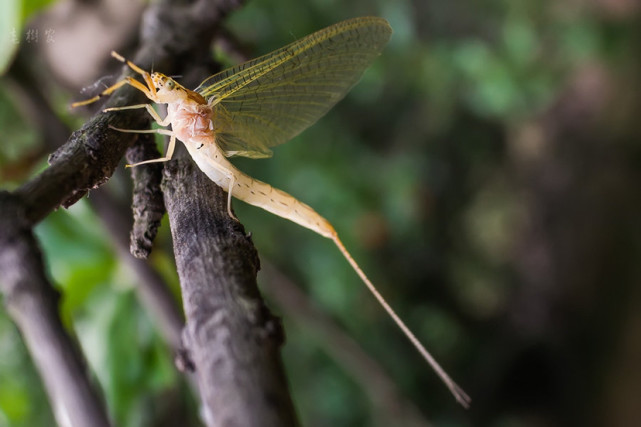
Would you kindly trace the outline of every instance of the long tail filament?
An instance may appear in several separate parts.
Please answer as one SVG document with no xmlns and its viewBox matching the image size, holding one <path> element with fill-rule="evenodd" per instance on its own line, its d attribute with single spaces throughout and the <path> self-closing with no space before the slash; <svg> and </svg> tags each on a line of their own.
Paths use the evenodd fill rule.
<svg viewBox="0 0 641 427">
<path fill-rule="evenodd" d="M 449 389 L 456 399 L 463 407 L 468 408 L 470 404 L 471 399 L 460 386 L 456 384 L 406 325 L 381 295 L 346 249 L 336 234 L 331 238 L 347 260 L 373 295 L 415 347 L 437 374 Z"/>
</svg>

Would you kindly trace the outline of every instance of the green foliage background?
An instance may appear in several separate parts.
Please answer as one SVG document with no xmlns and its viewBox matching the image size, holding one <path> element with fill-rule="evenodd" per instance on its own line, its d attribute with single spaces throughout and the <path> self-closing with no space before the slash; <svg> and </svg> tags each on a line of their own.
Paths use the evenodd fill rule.
<svg viewBox="0 0 641 427">
<path fill-rule="evenodd" d="M 579 424 L 589 418 L 610 419 L 607 405 L 609 365 L 617 356 L 602 347 L 625 331 L 625 320 L 583 332 L 541 321 L 537 334 L 518 331 L 519 323 L 510 323 L 515 300 L 526 289 L 516 255 L 522 250 L 521 231 L 532 221 L 528 186 L 518 180 L 518 163 L 512 162 L 515 133 L 550 116 L 579 70 L 593 66 L 607 69 L 618 88 L 638 85 L 639 10 L 619 15 L 598 2 L 504 0 L 462 1 L 385 0 L 344 2 L 333 0 L 254 0 L 229 18 L 228 28 L 257 56 L 345 18 L 374 14 L 388 19 L 395 31 L 389 46 L 347 98 L 316 125 L 276 151 L 273 159 L 234 161 L 245 172 L 299 197 L 331 221 L 365 271 L 451 374 L 478 401 L 469 413 L 462 410 L 380 309 L 331 243 L 304 229 L 237 201 L 235 211 L 252 235 L 262 259 L 269 260 L 303 288 L 311 300 L 342 325 L 385 370 L 426 418 L 438 425 L 512 425 Z M 182 422 L 197 424 L 197 408 L 180 376 L 172 367 L 172 356 L 134 296 L 135 279 L 117 257 L 98 218 L 85 199 L 68 210 L 57 211 L 36 228 L 51 276 L 62 294 L 61 313 L 67 325 L 75 331 L 106 398 L 116 426 L 162 425 L 169 411 L 192 415 Z M 322 343 L 307 327 L 284 317 L 288 340 L 283 353 L 296 405 L 305 426 L 357 426 L 381 423 L 365 392 L 330 356 Z M 50 425 L 53 421 L 42 387 L 14 326 L 0 309 L 0 425 L 23 426 Z M 0 80 L 0 170 L 14 171 L 21 160 L 41 151 L 41 137 L 17 105 L 8 79 Z M 637 132 L 621 115 L 605 115 L 604 134 L 618 135 L 620 142 L 602 151 L 621 160 L 593 172 L 617 174 L 621 166 L 638 171 Z M 15 53 L 7 35 L 13 29 L 24 35 L 23 22 L 51 2 L 2 2 L 0 72 Z M 597 283 L 619 283 L 611 292 L 626 300 L 637 274 L 631 263 L 639 255 L 635 232 L 612 244 L 623 251 L 619 271 L 629 272 Z M 177 279 L 172 265 L 168 227 L 165 222 L 151 262 L 177 290 Z M 585 288 L 561 287 L 568 318 L 605 307 L 607 301 L 585 302 Z M 15 174 L 3 173 L 3 189 L 12 189 L 45 166 L 46 152 Z M 552 212 L 582 219 L 589 205 L 574 204 Z M 109 183 L 117 194 L 128 191 L 123 175 Z M 555 379 L 557 368 L 572 365 L 576 369 Z M 543 298 L 546 291 L 532 288 L 532 299 Z M 566 362 L 577 354 L 585 355 L 582 363 Z M 576 283 L 560 271 L 561 284 Z M 62 111 L 73 92 L 55 108 Z"/>
</svg>

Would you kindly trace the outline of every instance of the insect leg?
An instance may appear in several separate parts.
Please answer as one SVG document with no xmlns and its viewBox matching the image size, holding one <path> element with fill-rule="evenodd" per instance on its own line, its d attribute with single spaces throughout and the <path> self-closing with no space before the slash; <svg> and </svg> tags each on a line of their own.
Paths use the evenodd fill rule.
<svg viewBox="0 0 641 427">
<path fill-rule="evenodd" d="M 148 160 L 132 164 L 128 164 L 124 167 L 133 167 L 138 166 L 144 164 L 157 163 L 169 161 L 172 158 L 176 143 L 176 137 L 171 131 L 164 129 L 157 129 L 155 133 L 157 133 L 170 136 L 168 147 L 165 156 L 160 158 Z M 135 132 L 138 133 L 154 133 L 152 132 Z"/>
<path fill-rule="evenodd" d="M 103 112 L 108 112 L 134 109 L 145 108 L 152 117 L 156 123 L 164 127 L 169 125 L 171 121 L 168 115 L 165 119 L 162 119 L 156 110 L 149 104 L 137 104 L 135 105 L 126 106 L 120 107 L 115 107 L 104 109 Z"/>
<path fill-rule="evenodd" d="M 156 89 L 151 78 L 151 75 L 146 71 L 134 64 L 132 61 L 128 60 L 121 55 L 114 51 L 112 51 L 111 56 L 124 63 L 128 66 L 134 71 L 141 75 L 145 81 L 151 93 L 153 94 L 154 98 L 149 98 L 155 101 Z"/>
<path fill-rule="evenodd" d="M 224 179 L 220 179 L 220 175 L 222 175 L 228 179 L 227 190 L 228 195 L 227 198 L 227 212 L 231 218 L 239 222 L 238 218 L 232 213 L 231 204 L 234 186 L 237 180 L 236 175 L 231 164 L 229 164 L 230 168 L 224 166 L 208 157 L 200 155 L 197 149 L 190 149 L 188 145 L 187 146 L 188 150 L 201 169 L 215 182 L 224 189 L 225 184 Z M 206 168 L 197 160 L 200 159 L 205 159 L 206 163 Z M 217 178 L 211 178 L 211 174 L 214 174 Z M 236 171 L 238 173 L 242 172 Z"/>
<path fill-rule="evenodd" d="M 230 176 L 229 184 L 228 188 L 227 209 L 229 216 L 233 219 L 239 222 L 240 222 L 237 217 L 233 214 L 231 209 L 232 193 L 235 181 L 235 177 L 233 173 L 229 172 Z"/>
<path fill-rule="evenodd" d="M 128 76 L 109 87 L 99 94 L 87 100 L 73 103 L 71 104 L 71 108 L 75 108 L 79 106 L 87 105 L 97 101 L 104 96 L 109 95 L 124 85 L 128 84 L 143 92 L 150 100 L 156 102 L 155 90 L 153 94 L 150 89 L 146 86 L 132 77 Z"/>
<path fill-rule="evenodd" d="M 176 137 L 174 133 L 170 130 L 166 129 L 151 129 L 141 130 L 123 129 L 109 126 L 111 129 L 122 132 L 127 133 L 137 133 L 144 134 L 155 133 L 170 136 L 170 138 L 166 154 L 160 158 L 148 160 L 141 162 L 126 165 L 126 167 L 132 167 L 144 164 L 169 161 L 172 158 L 176 143 Z"/>
</svg>

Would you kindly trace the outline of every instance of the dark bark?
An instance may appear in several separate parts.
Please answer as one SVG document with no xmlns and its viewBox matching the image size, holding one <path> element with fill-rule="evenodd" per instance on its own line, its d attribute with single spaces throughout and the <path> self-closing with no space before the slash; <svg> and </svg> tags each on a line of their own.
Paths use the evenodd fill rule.
<svg viewBox="0 0 641 427">
<path fill-rule="evenodd" d="M 176 261 L 181 284 L 185 314 L 188 320 L 183 336 L 186 350 L 196 369 L 207 423 L 213 426 L 297 426 L 297 421 L 280 359 L 279 348 L 284 338 L 280 321 L 272 315 L 262 301 L 256 282 L 259 261 L 254 247 L 241 224 L 230 218 L 227 212 L 225 193 L 196 168 L 191 160 L 183 158 L 170 163 L 165 169 L 164 192 L 173 238 Z"/>
<path fill-rule="evenodd" d="M 72 135 L 68 142 L 49 157 L 50 167 L 17 190 L 17 192 L 25 206 L 24 212 L 27 220 L 34 225 L 60 206 L 69 207 L 79 200 L 91 189 L 103 184 L 113 173 L 134 138 L 126 134 L 109 129 L 110 125 L 115 127 L 141 129 L 148 124 L 148 120 L 139 114 L 99 114 Z M 127 88 L 128 100 L 135 96 Z M 118 99 L 127 98 L 121 94 L 120 98 L 112 100 L 112 104 L 117 103 Z"/>
<path fill-rule="evenodd" d="M 153 163 L 144 166 L 131 168 L 132 179 L 134 183 L 132 204 L 133 218 L 133 224 L 130 237 L 130 253 L 137 258 L 144 259 L 148 257 L 152 249 L 153 241 L 156 236 L 162 218 L 165 212 L 165 208 L 160 185 L 162 177 L 162 163 Z M 129 164 L 133 164 L 147 160 L 162 157 L 156 147 L 154 137 L 148 134 L 146 138 L 141 138 L 140 143 L 129 149 L 126 157 Z"/>
<path fill-rule="evenodd" d="M 88 426 L 109 426 L 107 413 L 90 381 L 82 356 L 75 342 L 65 331 L 58 314 L 58 295 L 45 275 L 41 254 L 29 224 L 24 216 L 24 206 L 18 198 L 7 193 L 0 193 L 0 272 L 0 290 L 4 296 L 4 304 L 11 317 L 18 327 L 46 388 L 55 417 L 59 425 Z"/>
</svg>

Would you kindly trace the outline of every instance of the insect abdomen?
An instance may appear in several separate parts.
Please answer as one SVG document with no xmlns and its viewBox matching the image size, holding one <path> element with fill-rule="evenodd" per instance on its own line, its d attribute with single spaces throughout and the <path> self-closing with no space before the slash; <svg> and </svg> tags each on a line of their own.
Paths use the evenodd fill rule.
<svg viewBox="0 0 641 427">
<path fill-rule="evenodd" d="M 263 182 L 254 179 L 238 170 L 235 170 L 235 182 L 232 194 L 235 197 L 249 204 L 259 207 L 284 218 L 293 221 L 322 235 L 329 238 L 332 238 L 337 234 L 329 222 L 309 206 L 299 201 L 292 196 Z"/>
<path fill-rule="evenodd" d="M 227 160 L 215 144 L 211 143 L 201 146 L 189 140 L 185 145 L 196 163 L 205 174 L 225 190 L 229 191 L 230 177 L 234 178 L 232 193 L 234 197 L 247 203 L 261 208 L 316 232 L 333 240 L 336 236 L 336 232 L 329 222 L 309 206 L 299 201 L 292 196 L 263 182 L 252 178 L 236 168 Z"/>
</svg>

